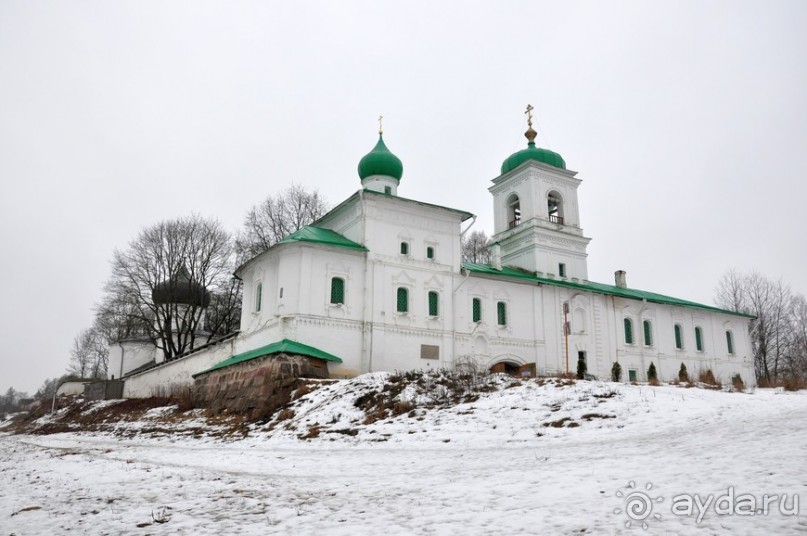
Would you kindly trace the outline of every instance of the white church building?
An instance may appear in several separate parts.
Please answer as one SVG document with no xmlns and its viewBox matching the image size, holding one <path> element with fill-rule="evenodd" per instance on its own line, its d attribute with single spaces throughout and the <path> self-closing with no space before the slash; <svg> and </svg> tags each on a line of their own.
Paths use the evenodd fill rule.
<svg viewBox="0 0 807 536">
<path fill-rule="evenodd" d="M 691 375 L 708 368 L 724 381 L 739 373 L 747 386 L 755 383 L 747 315 L 628 287 L 624 271 L 616 272 L 614 285 L 588 281 L 586 248 L 590 239 L 582 233 L 577 191 L 582 182 L 557 153 L 534 146 L 536 134 L 529 122 L 527 147 L 507 157 L 489 189 L 495 210 L 490 265 L 462 262 L 461 242 L 474 216 L 465 211 L 399 196 L 403 165 L 386 147 L 381 131 L 375 148 L 361 159 L 358 168 L 362 188 L 322 217 L 239 267 L 235 275 L 243 281 L 242 318 L 238 334 L 169 362 L 144 368 L 155 352 L 137 340 L 112 346 L 109 371 L 124 377 L 124 396 L 149 396 L 158 384 L 190 382 L 193 375 L 213 367 L 264 355 L 285 341 L 327 357 L 330 377 L 349 377 L 368 372 L 449 367 L 472 360 L 481 368 L 517 374 L 549 374 L 576 370 L 578 358 L 586 360 L 588 373 L 607 380 L 614 362 L 621 363 L 624 381 L 645 381 L 651 361 L 662 381 L 675 378 L 683 362 Z"/>
</svg>

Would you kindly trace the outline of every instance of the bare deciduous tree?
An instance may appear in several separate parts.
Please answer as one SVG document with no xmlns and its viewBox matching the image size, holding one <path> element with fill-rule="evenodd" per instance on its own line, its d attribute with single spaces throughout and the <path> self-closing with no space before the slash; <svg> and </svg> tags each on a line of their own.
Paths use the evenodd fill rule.
<svg viewBox="0 0 807 536">
<path fill-rule="evenodd" d="M 488 237 L 484 231 L 474 231 L 463 240 L 462 245 L 462 257 L 463 261 L 476 263 L 487 264 L 490 262 L 490 254 L 488 246 Z"/>
<path fill-rule="evenodd" d="M 715 300 L 718 305 L 726 309 L 754 315 L 756 318 L 751 321 L 749 327 L 756 374 L 758 379 L 773 383 L 786 375 L 796 375 L 803 377 L 807 352 L 804 346 L 799 344 L 801 334 L 807 333 L 807 305 L 803 305 L 804 297 L 798 294 L 794 295 L 788 286 L 781 281 L 773 281 L 756 272 L 744 274 L 733 271 L 726 272 L 716 288 Z"/>
<path fill-rule="evenodd" d="M 328 210 L 328 206 L 316 190 L 308 191 L 299 185 L 293 185 L 276 196 L 269 196 L 261 203 L 252 207 L 245 218 L 243 229 L 235 242 L 241 262 L 261 253 L 290 234 L 322 217 Z"/>
<path fill-rule="evenodd" d="M 81 378 L 105 378 L 107 373 L 109 341 L 93 327 L 82 331 L 75 337 L 71 350 L 71 359 L 67 373 Z"/>
<path fill-rule="evenodd" d="M 234 253 L 230 236 L 217 221 L 195 216 L 165 221 L 142 230 L 125 251 L 116 250 L 113 256 L 113 273 L 105 289 L 106 295 L 99 312 L 102 330 L 110 336 L 129 335 L 144 330 L 168 360 L 207 342 L 232 326 L 231 318 L 239 316 L 235 311 L 239 305 L 237 283 L 230 278 L 234 268 Z M 216 325 L 212 331 L 205 331 L 204 319 L 206 307 L 212 299 L 215 295 L 217 308 L 212 315 Z"/>
</svg>

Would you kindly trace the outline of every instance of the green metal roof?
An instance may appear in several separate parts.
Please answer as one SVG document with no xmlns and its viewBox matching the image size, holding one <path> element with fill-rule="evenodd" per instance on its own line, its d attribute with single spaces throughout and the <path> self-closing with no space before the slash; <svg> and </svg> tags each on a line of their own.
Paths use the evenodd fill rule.
<svg viewBox="0 0 807 536">
<path fill-rule="evenodd" d="M 286 339 L 246 352 L 232 356 L 208 369 L 193 375 L 194 378 L 200 375 L 241 363 L 260 357 L 280 353 L 303 355 L 337 363 L 342 363 L 342 359 L 314 347 Z"/>
<path fill-rule="evenodd" d="M 564 160 L 561 155 L 548 149 L 540 148 L 536 147 L 534 142 L 530 141 L 527 148 L 517 152 L 508 157 L 503 163 L 501 169 L 502 174 L 509 172 L 528 160 L 534 160 L 540 162 L 562 169 L 566 169 L 566 165 Z"/>
<path fill-rule="evenodd" d="M 358 166 L 358 171 L 359 175 L 362 180 L 370 176 L 377 175 L 388 176 L 400 181 L 403 172 L 403 168 L 401 160 L 388 150 L 383 140 L 383 136 L 379 134 L 379 139 L 373 150 L 361 159 Z"/>
<path fill-rule="evenodd" d="M 352 241 L 341 235 L 329 229 L 320 228 L 311 226 L 306 226 L 291 234 L 284 238 L 280 243 L 306 242 L 323 244 L 348 249 L 364 251 L 368 250 L 362 245 Z"/>
<path fill-rule="evenodd" d="M 537 283 L 570 288 L 631 299 L 669 305 L 702 309 L 750 318 L 755 316 L 744 313 L 726 310 L 711 306 L 645 291 L 586 281 L 577 282 L 539 277 L 531 272 L 512 267 L 504 267 L 499 271 L 487 264 L 463 262 L 462 267 L 472 273 L 527 280 Z"/>
</svg>

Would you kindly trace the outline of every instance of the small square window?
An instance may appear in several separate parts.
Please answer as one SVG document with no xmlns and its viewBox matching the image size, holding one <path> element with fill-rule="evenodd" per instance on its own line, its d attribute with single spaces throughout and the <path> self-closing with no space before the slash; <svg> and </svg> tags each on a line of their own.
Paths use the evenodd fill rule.
<svg viewBox="0 0 807 536">
<path fill-rule="evenodd" d="M 637 370 L 635 369 L 628 369 L 628 376 L 629 382 L 636 382 L 637 380 Z"/>
<path fill-rule="evenodd" d="M 384 189 L 384 193 L 387 195 L 391 195 L 391 187 L 389 186 L 385 186 Z"/>
</svg>

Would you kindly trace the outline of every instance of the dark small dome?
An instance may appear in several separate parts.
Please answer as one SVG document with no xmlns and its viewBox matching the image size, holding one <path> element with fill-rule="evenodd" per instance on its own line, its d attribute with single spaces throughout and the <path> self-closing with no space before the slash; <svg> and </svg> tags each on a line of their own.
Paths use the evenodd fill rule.
<svg viewBox="0 0 807 536">
<path fill-rule="evenodd" d="M 184 266 L 170 279 L 162 282 L 156 285 L 152 292 L 152 298 L 154 303 L 158 305 L 167 304 L 185 304 L 195 306 L 207 307 L 210 302 L 210 294 L 204 286 L 192 280 Z"/>
</svg>

